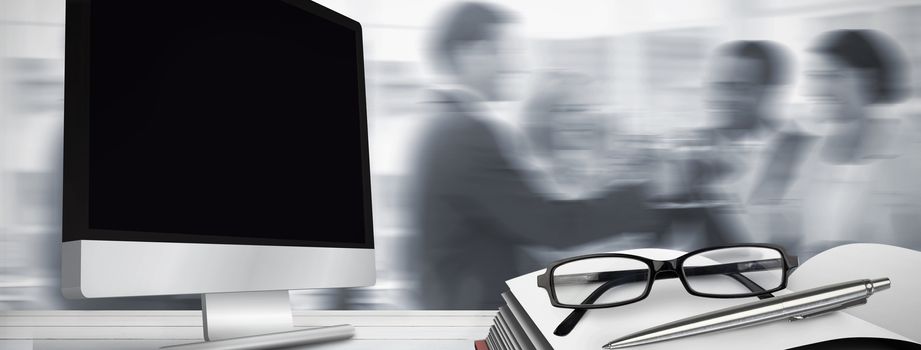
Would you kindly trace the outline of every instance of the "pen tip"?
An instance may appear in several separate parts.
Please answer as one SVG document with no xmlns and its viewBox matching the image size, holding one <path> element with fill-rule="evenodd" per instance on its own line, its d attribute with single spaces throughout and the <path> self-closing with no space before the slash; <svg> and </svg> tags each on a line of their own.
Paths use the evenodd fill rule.
<svg viewBox="0 0 921 350">
<path fill-rule="evenodd" d="M 874 279 L 870 281 L 872 287 L 871 292 L 872 293 L 873 293 L 884 290 L 889 289 L 891 285 L 891 282 L 889 278 L 877 278 L 879 279 Z"/>
</svg>

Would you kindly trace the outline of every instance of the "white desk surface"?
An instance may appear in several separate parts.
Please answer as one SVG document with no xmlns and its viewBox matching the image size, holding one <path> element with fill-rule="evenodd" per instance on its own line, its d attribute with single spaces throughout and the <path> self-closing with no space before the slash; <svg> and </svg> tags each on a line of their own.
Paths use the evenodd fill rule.
<svg viewBox="0 0 921 350">
<path fill-rule="evenodd" d="M 123 350 L 157 349 L 162 346 L 195 342 L 203 340 L 201 311 L 0 311 L 0 350 L 118 349 Z M 354 349 L 383 349 L 406 350 L 437 349 L 451 350 L 455 349 L 474 350 L 473 340 L 485 338 L 496 311 L 305 311 L 295 310 L 293 324 L 297 327 L 306 327 L 349 323 L 356 327 L 356 336 L 351 340 L 301 347 L 297 349 L 349 350 Z"/>
</svg>

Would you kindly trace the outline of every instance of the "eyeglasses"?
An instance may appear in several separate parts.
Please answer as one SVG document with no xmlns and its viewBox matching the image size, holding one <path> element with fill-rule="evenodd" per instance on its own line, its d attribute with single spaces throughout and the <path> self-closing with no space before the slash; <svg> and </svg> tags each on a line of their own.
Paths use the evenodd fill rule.
<svg viewBox="0 0 921 350">
<path fill-rule="evenodd" d="M 787 254 L 782 247 L 768 244 L 746 244 L 706 248 L 690 252 L 673 260 L 662 261 L 629 254 L 607 253 L 579 256 L 558 261 L 550 265 L 544 274 L 538 276 L 537 285 L 546 290 L 554 307 L 576 309 L 553 331 L 558 337 L 569 334 L 588 309 L 610 308 L 637 302 L 647 297 L 655 280 L 662 279 L 678 278 L 690 294 L 710 298 L 774 297 L 771 293 L 785 288 L 789 274 L 798 266 L 798 258 Z"/>
</svg>

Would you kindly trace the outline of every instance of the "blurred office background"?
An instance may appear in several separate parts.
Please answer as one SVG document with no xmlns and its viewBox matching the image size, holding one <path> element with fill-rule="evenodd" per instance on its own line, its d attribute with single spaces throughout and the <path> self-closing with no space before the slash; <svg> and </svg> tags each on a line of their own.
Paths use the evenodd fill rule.
<svg viewBox="0 0 921 350">
<path fill-rule="evenodd" d="M 794 57 L 794 80 L 782 114 L 792 117 L 809 110 L 798 83 L 805 49 L 819 33 L 834 29 L 867 28 L 883 31 L 900 44 L 910 64 L 911 99 L 901 104 L 904 129 L 921 132 L 921 114 L 917 114 L 921 75 L 921 1 L 889 0 L 570 0 L 509 0 L 493 2 L 516 13 L 531 52 L 527 64 L 537 70 L 567 71 L 592 78 L 593 103 L 603 106 L 608 119 L 602 121 L 619 134 L 647 140 L 709 125 L 705 102 L 707 64 L 712 51 L 723 42 L 742 39 L 771 40 L 787 45 Z M 57 288 L 60 234 L 60 209 L 63 101 L 64 0 L 0 0 L 0 310 L 71 307 L 112 308 L 155 307 L 196 308 L 196 296 L 97 301 L 85 304 L 62 301 Z M 417 233 L 412 221 L 412 168 L 419 134 L 427 118 L 426 92 L 435 77 L 425 50 L 439 14 L 455 0 L 323 0 L 318 2 L 361 22 L 364 29 L 371 146 L 376 249 L 378 258 L 378 283 L 375 287 L 332 291 L 298 291 L 291 294 L 297 308 L 419 308 L 412 291 L 418 280 L 410 259 Z M 921 238 L 912 232 L 921 226 L 921 202 L 901 200 L 891 218 L 899 244 L 919 249 Z M 623 236 L 610 247 L 632 248 L 652 242 L 641 236 Z M 907 179 L 919 175 L 918 163 L 906 162 L 900 171 Z M 918 148 L 921 137 L 908 138 L 910 147 Z"/>
</svg>

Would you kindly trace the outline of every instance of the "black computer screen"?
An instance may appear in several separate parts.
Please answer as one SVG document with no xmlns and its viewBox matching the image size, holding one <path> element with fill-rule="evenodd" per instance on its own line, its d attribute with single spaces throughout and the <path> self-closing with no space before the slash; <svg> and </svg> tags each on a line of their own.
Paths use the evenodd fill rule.
<svg viewBox="0 0 921 350">
<path fill-rule="evenodd" d="M 66 99 L 87 99 L 87 107 L 65 109 L 65 185 L 80 188 L 65 192 L 65 241 L 82 239 L 351 247 L 372 247 L 365 112 L 360 27 L 355 23 L 316 4 L 262 0 L 238 1 L 163 1 L 151 2 L 94 0 L 82 11 L 82 22 L 67 27 L 82 26 L 82 36 L 68 34 L 67 52 L 85 50 L 83 61 L 88 95 L 68 89 Z M 81 77 L 68 73 L 68 84 Z M 68 9 L 68 20 L 79 15 Z M 81 149 L 87 154 L 72 154 Z"/>
</svg>

